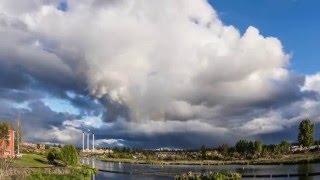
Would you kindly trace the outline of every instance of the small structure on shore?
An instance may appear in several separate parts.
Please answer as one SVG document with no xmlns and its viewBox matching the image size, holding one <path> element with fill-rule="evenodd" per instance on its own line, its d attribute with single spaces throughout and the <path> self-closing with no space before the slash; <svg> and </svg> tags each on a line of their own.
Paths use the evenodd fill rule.
<svg viewBox="0 0 320 180">
<path fill-rule="evenodd" d="M 0 157 L 2 158 L 6 158 L 10 157 L 11 158 L 15 157 L 15 148 L 14 150 L 15 144 L 15 131 L 13 129 L 9 129 L 8 134 L 8 135 L 7 139 L 1 139 L 0 142 Z"/>
</svg>

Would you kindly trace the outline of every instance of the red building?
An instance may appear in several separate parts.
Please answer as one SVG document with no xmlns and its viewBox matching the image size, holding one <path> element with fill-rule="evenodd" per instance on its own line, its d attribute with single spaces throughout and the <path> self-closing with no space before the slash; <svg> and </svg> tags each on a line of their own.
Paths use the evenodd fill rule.
<svg viewBox="0 0 320 180">
<path fill-rule="evenodd" d="M 14 145 L 14 141 L 15 137 L 14 130 L 11 130 L 10 128 L 8 138 L 7 140 L 0 140 L 0 157 L 2 158 L 15 157 Z"/>
</svg>

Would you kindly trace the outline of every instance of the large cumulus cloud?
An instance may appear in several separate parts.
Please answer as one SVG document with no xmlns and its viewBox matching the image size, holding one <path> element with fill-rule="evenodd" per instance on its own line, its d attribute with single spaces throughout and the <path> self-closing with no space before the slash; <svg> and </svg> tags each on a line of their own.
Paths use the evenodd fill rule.
<svg viewBox="0 0 320 180">
<path fill-rule="evenodd" d="M 304 77 L 293 73 L 287 69 L 291 55 L 285 53 L 279 38 L 262 36 L 257 28 L 249 27 L 242 35 L 236 27 L 224 25 L 211 5 L 203 0 L 166 0 L 162 1 L 148 0 L 130 0 L 110 1 L 88 0 L 80 1 L 74 0 L 64 1 L 64 8 L 60 8 L 61 2 L 52 0 L 42 1 L 32 4 L 22 1 L 3 0 L 0 4 L 0 82 L 1 88 L 27 91 L 34 88 L 43 90 L 54 96 L 67 99 L 74 105 L 81 109 L 94 109 L 92 113 L 96 115 L 103 112 L 103 123 L 98 127 L 87 125 L 95 130 L 102 142 L 115 142 L 102 139 L 120 139 L 123 145 L 126 140 L 143 144 L 170 146 L 190 146 L 202 143 L 219 143 L 213 137 L 219 137 L 221 141 L 231 142 L 232 137 L 251 136 L 283 130 L 287 124 L 294 125 L 303 115 L 303 106 L 316 97 L 311 80 L 307 81 L 306 90 L 300 90 L 304 83 Z M 54 124 L 53 133 L 57 134 L 59 127 L 71 128 L 72 133 L 81 128 L 76 118 L 62 119 L 60 124 Z M 195 143 L 191 137 L 205 137 L 202 141 Z M 169 138 L 180 136 L 180 143 Z M 75 93 L 74 97 L 68 96 L 68 92 Z M 105 106 L 104 110 L 97 103 Z"/>
</svg>

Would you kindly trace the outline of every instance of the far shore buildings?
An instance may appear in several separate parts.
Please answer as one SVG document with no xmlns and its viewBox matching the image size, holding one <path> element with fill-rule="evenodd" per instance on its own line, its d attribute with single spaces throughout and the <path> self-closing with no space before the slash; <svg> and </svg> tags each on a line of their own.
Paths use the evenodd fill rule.
<svg viewBox="0 0 320 180">
<path fill-rule="evenodd" d="M 12 158 L 16 156 L 15 153 L 15 148 L 14 150 L 15 144 L 15 131 L 11 129 L 9 129 L 8 138 L 6 139 L 0 140 L 0 158 L 10 158 L 8 157 Z"/>
</svg>

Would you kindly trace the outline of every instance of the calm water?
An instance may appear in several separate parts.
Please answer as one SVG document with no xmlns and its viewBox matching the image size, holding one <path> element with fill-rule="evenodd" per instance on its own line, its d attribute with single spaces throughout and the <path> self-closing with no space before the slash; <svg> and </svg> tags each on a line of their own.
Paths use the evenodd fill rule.
<svg viewBox="0 0 320 180">
<path fill-rule="evenodd" d="M 89 158 L 87 159 L 82 159 L 83 163 L 88 164 L 97 168 L 113 172 L 123 172 L 127 174 L 117 173 L 103 172 L 99 171 L 99 173 L 93 178 L 96 180 L 109 179 L 113 180 L 114 179 L 120 180 L 125 179 L 131 180 L 135 179 L 148 180 L 156 180 L 173 179 L 174 175 L 175 175 L 191 171 L 196 172 L 205 172 L 210 171 L 214 172 L 225 171 L 235 171 L 244 174 L 288 174 L 288 173 L 292 174 L 301 173 L 320 172 L 320 163 L 316 164 L 287 165 L 233 165 L 211 166 L 189 165 L 170 165 L 164 166 L 156 165 L 134 164 L 105 162 Z M 299 179 L 320 179 L 320 175 L 316 177 L 304 178 Z"/>
</svg>

